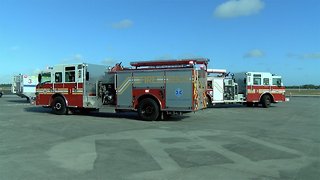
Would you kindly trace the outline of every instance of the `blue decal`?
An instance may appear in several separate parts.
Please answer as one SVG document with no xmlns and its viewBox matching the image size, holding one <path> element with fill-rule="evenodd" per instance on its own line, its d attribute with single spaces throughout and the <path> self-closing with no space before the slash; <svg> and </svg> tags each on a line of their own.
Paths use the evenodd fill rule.
<svg viewBox="0 0 320 180">
<path fill-rule="evenodd" d="M 175 90 L 175 94 L 177 97 L 181 97 L 183 94 L 183 90 L 179 88 Z"/>
<path fill-rule="evenodd" d="M 23 87 L 36 87 L 36 85 L 23 85 Z"/>
</svg>

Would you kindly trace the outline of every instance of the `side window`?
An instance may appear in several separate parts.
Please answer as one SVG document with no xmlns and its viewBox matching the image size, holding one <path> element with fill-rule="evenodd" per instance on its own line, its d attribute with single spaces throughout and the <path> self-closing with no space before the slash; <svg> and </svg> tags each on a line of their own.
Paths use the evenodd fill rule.
<svg viewBox="0 0 320 180">
<path fill-rule="evenodd" d="M 254 74 L 253 77 L 253 84 L 256 85 L 261 85 L 261 75 L 259 74 Z"/>
<path fill-rule="evenodd" d="M 263 85 L 269 85 L 269 78 L 264 78 L 263 81 Z"/>
<path fill-rule="evenodd" d="M 83 71 L 83 65 L 78 65 L 77 70 L 78 68 L 77 78 L 81 79 L 82 77 L 82 71 L 83 73 L 82 69 Z"/>
<path fill-rule="evenodd" d="M 75 67 L 73 66 L 69 67 L 66 67 L 65 70 L 65 82 L 75 82 Z"/>
<path fill-rule="evenodd" d="M 56 72 L 55 75 L 55 82 L 62 82 L 62 72 Z"/>
<path fill-rule="evenodd" d="M 82 78 L 82 71 L 80 70 L 78 70 L 78 78 Z"/>
</svg>

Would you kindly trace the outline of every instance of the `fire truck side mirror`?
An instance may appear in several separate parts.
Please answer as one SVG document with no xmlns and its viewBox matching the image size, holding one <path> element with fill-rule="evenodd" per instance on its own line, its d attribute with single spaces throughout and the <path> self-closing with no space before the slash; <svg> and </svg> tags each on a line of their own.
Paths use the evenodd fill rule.
<svg viewBox="0 0 320 180">
<path fill-rule="evenodd" d="M 41 83 L 42 77 L 42 75 L 40 74 L 38 74 L 38 83 Z"/>
<path fill-rule="evenodd" d="M 89 79 L 89 72 L 86 72 L 86 81 L 90 80 Z"/>
<path fill-rule="evenodd" d="M 244 80 L 244 84 L 248 83 L 247 82 L 245 77 Z"/>
<path fill-rule="evenodd" d="M 277 82 L 277 86 L 280 87 L 281 87 L 281 81 L 278 80 Z"/>
</svg>

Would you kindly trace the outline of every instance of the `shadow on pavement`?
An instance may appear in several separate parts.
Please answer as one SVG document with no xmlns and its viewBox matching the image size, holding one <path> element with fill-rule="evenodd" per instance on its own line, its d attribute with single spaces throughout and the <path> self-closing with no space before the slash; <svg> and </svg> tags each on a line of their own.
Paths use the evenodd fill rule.
<svg viewBox="0 0 320 180">
<path fill-rule="evenodd" d="M 238 104 L 217 104 L 211 107 L 206 108 L 208 109 L 221 108 L 227 109 L 228 108 L 265 108 L 261 106 L 263 105 L 259 104 L 258 106 L 253 105 L 252 107 L 247 107 L 246 105 Z M 271 104 L 269 108 L 273 108 L 274 106 L 274 104 Z"/>
<path fill-rule="evenodd" d="M 240 104 L 216 104 L 211 107 L 209 107 L 209 109 L 214 108 L 248 108 L 244 105 Z"/>
<path fill-rule="evenodd" d="M 27 107 L 23 109 L 27 112 L 44 113 L 51 113 L 51 108 L 46 108 L 35 106 L 30 106 L 32 107 Z"/>
<path fill-rule="evenodd" d="M 142 121 L 144 121 L 140 119 L 137 112 L 121 112 L 117 113 L 109 112 L 98 112 L 96 111 L 87 113 L 83 113 L 76 111 L 72 111 L 74 112 L 69 112 L 68 115 L 73 116 L 71 115 L 78 116 L 83 116 L 105 118 L 122 118 L 134 120 Z M 27 107 L 23 109 L 27 112 L 42 113 L 46 113 L 53 114 L 51 108 L 46 108 L 38 106 L 34 106 L 30 107 Z M 176 121 L 180 121 L 187 117 L 188 116 L 171 116 L 164 120 L 158 120 L 161 121 L 170 121 L 174 122 Z"/>
<path fill-rule="evenodd" d="M 24 103 L 26 104 L 31 103 L 25 99 L 20 99 L 22 100 L 8 100 L 8 102 L 17 103 Z"/>
<path fill-rule="evenodd" d="M 134 120 L 143 121 L 145 121 L 140 119 L 137 112 L 120 112 L 116 113 L 108 112 L 90 112 L 92 113 L 84 114 L 79 114 L 75 113 L 75 114 L 80 115 L 89 116 L 105 118 L 111 117 L 112 118 L 124 118 Z M 160 121 L 180 121 L 186 117 L 184 116 L 173 116 L 168 118 L 164 120 L 157 120 Z"/>
</svg>

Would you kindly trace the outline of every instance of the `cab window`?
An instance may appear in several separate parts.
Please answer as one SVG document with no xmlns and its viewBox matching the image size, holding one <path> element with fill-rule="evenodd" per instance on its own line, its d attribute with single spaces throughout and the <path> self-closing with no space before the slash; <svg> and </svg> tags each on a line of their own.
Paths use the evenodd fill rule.
<svg viewBox="0 0 320 180">
<path fill-rule="evenodd" d="M 75 82 L 75 67 L 73 66 L 69 67 L 66 67 L 65 70 L 65 82 Z"/>
<path fill-rule="evenodd" d="M 253 77 L 253 84 L 256 85 L 261 85 L 261 75 L 259 74 L 254 74 Z"/>
<path fill-rule="evenodd" d="M 263 85 L 269 85 L 269 78 L 264 78 L 263 81 Z"/>
<path fill-rule="evenodd" d="M 55 82 L 62 82 L 62 72 L 56 72 L 55 75 Z"/>
</svg>

